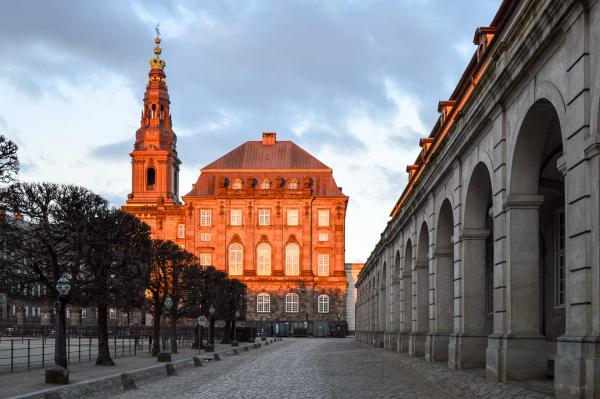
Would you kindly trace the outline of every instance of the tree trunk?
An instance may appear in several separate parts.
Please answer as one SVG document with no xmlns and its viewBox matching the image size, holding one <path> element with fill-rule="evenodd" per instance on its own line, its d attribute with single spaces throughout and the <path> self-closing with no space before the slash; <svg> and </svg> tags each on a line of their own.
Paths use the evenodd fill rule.
<svg viewBox="0 0 600 399">
<path fill-rule="evenodd" d="M 177 345 L 176 326 L 177 320 L 175 317 L 171 317 L 170 329 L 171 343 L 171 353 L 175 354 L 178 353 L 177 349 Z"/>
<path fill-rule="evenodd" d="M 225 321 L 225 327 L 224 327 L 222 343 L 224 344 L 228 344 L 231 343 L 231 336 L 230 321 L 226 320 L 228 321 Z"/>
<path fill-rule="evenodd" d="M 155 305 L 155 309 L 153 313 L 153 335 L 152 356 L 157 356 L 160 351 L 160 307 Z"/>
<path fill-rule="evenodd" d="M 96 366 L 114 366 L 115 364 L 111 358 L 110 354 L 108 332 L 108 310 L 106 304 L 99 304 L 98 307 L 97 332 L 98 336 L 98 353 L 96 361 Z"/>
</svg>

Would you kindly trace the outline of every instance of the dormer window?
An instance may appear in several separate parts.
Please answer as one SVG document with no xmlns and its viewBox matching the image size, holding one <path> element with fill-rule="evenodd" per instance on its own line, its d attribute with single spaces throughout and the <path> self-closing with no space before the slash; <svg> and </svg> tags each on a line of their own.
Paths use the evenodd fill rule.
<svg viewBox="0 0 600 399">
<path fill-rule="evenodd" d="M 271 185 L 270 181 L 268 179 L 264 179 L 261 183 L 260 188 L 263 189 L 270 189 Z"/>
<path fill-rule="evenodd" d="M 237 178 L 239 179 L 235 179 L 232 184 L 232 189 L 234 190 L 238 190 L 242 189 L 242 183 L 241 179 Z"/>
<path fill-rule="evenodd" d="M 295 179 L 291 179 L 288 185 L 289 189 L 295 190 L 298 189 L 298 181 Z"/>
</svg>

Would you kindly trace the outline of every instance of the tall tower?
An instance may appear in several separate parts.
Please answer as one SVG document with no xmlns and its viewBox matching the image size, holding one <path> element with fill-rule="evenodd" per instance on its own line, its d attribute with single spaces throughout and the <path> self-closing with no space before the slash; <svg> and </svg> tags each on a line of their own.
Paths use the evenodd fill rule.
<svg viewBox="0 0 600 399">
<path fill-rule="evenodd" d="M 180 204 L 178 188 L 179 183 L 178 178 L 180 161 L 177 156 L 176 145 L 176 136 L 172 129 L 172 121 L 170 111 L 170 103 L 164 70 L 165 61 L 160 58 L 161 51 L 160 44 L 160 33 L 157 25 L 154 52 L 155 56 L 150 61 L 150 70 L 144 98 L 144 107 L 142 111 L 141 124 L 136 133 L 136 139 L 133 150 L 130 154 L 132 161 L 132 191 L 128 196 L 127 205 L 137 205 L 163 203 Z"/>
</svg>

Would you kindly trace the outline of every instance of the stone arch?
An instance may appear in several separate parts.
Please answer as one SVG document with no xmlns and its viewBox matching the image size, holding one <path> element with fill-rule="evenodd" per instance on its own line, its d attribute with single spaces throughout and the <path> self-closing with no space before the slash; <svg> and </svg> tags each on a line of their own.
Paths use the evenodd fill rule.
<svg viewBox="0 0 600 399">
<path fill-rule="evenodd" d="M 391 313 L 392 330 L 396 332 L 400 331 L 401 325 L 402 298 L 401 279 L 401 275 L 402 271 L 401 266 L 401 259 L 400 250 L 396 249 L 394 260 L 394 264 L 392 276 L 392 285 L 391 299 L 392 304 Z"/>
<path fill-rule="evenodd" d="M 437 215 L 437 220 L 435 240 L 435 250 L 431 264 L 430 277 L 431 283 L 429 296 L 430 308 L 431 330 L 427 337 L 425 359 L 432 361 L 446 361 L 448 357 L 448 348 L 449 336 L 452 331 L 453 311 L 453 279 L 454 271 L 453 242 L 454 220 L 452 206 L 450 201 L 447 197 L 442 203 Z"/>
<path fill-rule="evenodd" d="M 429 229 L 426 221 L 421 224 L 418 236 L 416 263 L 413 265 L 412 280 L 412 327 L 409 348 L 409 354 L 412 356 L 424 356 L 425 348 L 425 337 L 429 330 L 429 300 L 428 296 L 429 290 Z"/>
<path fill-rule="evenodd" d="M 383 260 L 383 265 L 381 271 L 379 285 L 379 328 L 381 332 L 387 330 L 386 322 L 387 318 L 388 305 L 387 296 L 387 263 Z"/>
<path fill-rule="evenodd" d="M 540 378 L 553 373 L 554 348 L 558 337 L 564 333 L 565 325 L 564 307 L 566 300 L 566 259 L 564 175 L 566 169 L 563 145 L 565 134 L 559 115 L 565 108 L 555 106 L 557 90 L 546 84 L 545 89 L 551 97 L 539 99 L 528 110 L 515 138 L 510 164 L 508 194 L 505 206 L 507 225 L 507 282 L 508 288 L 505 293 L 508 310 L 503 324 L 509 334 L 528 336 L 527 351 L 517 348 L 510 348 L 510 343 L 504 344 L 503 356 L 507 365 L 502 364 L 495 370 L 491 370 L 493 377 L 501 380 L 508 379 Z M 527 362 L 516 360 L 526 358 Z"/>
<path fill-rule="evenodd" d="M 461 282 L 462 291 L 456 293 L 460 317 L 457 320 L 456 332 L 461 336 L 451 340 L 449 348 L 449 367 L 455 369 L 481 367 L 485 366 L 487 335 L 492 333 L 493 323 L 493 226 L 492 187 L 490 170 L 485 162 L 479 162 L 474 166 L 468 181 L 465 203 L 464 220 L 462 234 L 463 256 L 462 269 L 459 275 Z"/>
</svg>

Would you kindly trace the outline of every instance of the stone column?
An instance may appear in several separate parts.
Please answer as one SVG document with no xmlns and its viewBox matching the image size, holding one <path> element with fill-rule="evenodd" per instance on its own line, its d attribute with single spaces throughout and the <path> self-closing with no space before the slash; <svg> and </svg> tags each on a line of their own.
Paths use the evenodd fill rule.
<svg viewBox="0 0 600 399">
<path fill-rule="evenodd" d="M 462 246 L 462 262 L 456 265 L 456 271 L 454 281 L 454 295 L 456 305 L 454 311 L 454 331 L 450 337 L 448 366 L 452 369 L 475 368 L 485 367 L 487 339 L 486 322 L 486 240 L 490 233 L 487 229 L 472 229 L 464 228 L 459 242 Z"/>
<path fill-rule="evenodd" d="M 494 298 L 495 315 L 500 312 L 505 312 L 504 323 L 494 322 L 494 333 L 489 336 L 486 354 L 486 372 L 489 381 L 505 381 L 509 379 L 538 379 L 545 378 L 546 364 L 546 344 L 545 337 L 539 333 L 540 307 L 539 252 L 539 208 L 543 201 L 543 196 L 526 194 L 508 195 L 504 208 L 506 213 L 507 241 L 507 262 L 500 268 L 496 268 L 494 277 L 495 285 L 506 284 L 505 298 Z"/>
<path fill-rule="evenodd" d="M 402 295 L 401 302 L 401 317 L 399 341 L 399 352 L 409 352 L 410 333 L 412 329 L 412 277 L 410 269 L 409 271 L 403 273 L 401 277 L 400 283 Z"/>
<path fill-rule="evenodd" d="M 426 337 L 425 350 L 425 359 L 428 361 L 448 361 L 448 351 L 449 337 L 452 327 L 452 317 L 453 319 L 452 302 L 453 295 L 452 288 L 453 266 L 453 252 L 452 248 L 437 249 L 431 262 L 431 272 L 430 279 L 431 285 L 429 293 L 431 328 Z"/>
<path fill-rule="evenodd" d="M 399 337 L 401 325 L 400 321 L 401 313 L 401 281 L 400 277 L 393 277 L 391 282 L 392 296 L 391 295 L 392 300 L 391 309 L 392 309 L 391 320 L 392 321 L 391 326 L 392 335 L 391 344 L 390 350 L 396 352 L 400 351 L 399 350 L 400 341 Z"/>
<path fill-rule="evenodd" d="M 425 350 L 425 338 L 429 328 L 428 295 L 428 289 L 429 271 L 428 262 L 417 262 L 412 273 L 412 327 L 409 340 L 409 356 L 424 356 Z"/>
</svg>

